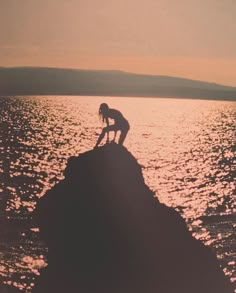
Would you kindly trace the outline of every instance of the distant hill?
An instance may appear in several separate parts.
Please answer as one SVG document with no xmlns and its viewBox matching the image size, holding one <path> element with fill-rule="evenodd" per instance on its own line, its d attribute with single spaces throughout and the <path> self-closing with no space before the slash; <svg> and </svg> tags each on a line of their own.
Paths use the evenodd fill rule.
<svg viewBox="0 0 236 293">
<path fill-rule="evenodd" d="M 226 100 L 236 101 L 236 87 L 232 87 L 211 83 L 181 78 L 155 75 L 149 75 L 128 73 L 120 71 L 98 70 L 85 70 L 35 67 L 23 67 L 3 68 L 0 68 L 0 95 L 81 95 L 126 96 L 168 97 L 187 98 L 205 99 Z"/>
</svg>

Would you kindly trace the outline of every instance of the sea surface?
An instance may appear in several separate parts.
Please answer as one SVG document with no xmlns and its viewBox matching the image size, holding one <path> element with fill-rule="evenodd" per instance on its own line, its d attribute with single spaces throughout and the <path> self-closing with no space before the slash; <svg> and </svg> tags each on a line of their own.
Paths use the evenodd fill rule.
<svg viewBox="0 0 236 293">
<path fill-rule="evenodd" d="M 58 96 L 28 96 L 26 97 L 0 97 L 0 232 L 0 274 L 2 281 L 20 288 L 24 292 L 30 292 L 43 267 L 47 266 L 47 247 L 39 237 L 39 230 L 32 216 L 38 198 L 42 197 L 46 191 L 63 178 L 63 172 L 68 158 L 93 148 L 103 125 L 98 116 L 99 105 L 104 101 L 111 107 L 120 110 L 128 120 L 131 127 L 124 145 L 135 156 L 142 167 L 145 180 L 161 202 L 177 210 L 185 219 L 189 229 L 195 237 L 213 249 L 225 274 L 228 275 L 236 291 L 236 181 L 236 102 L 178 99 L 146 98 Z"/>
</svg>

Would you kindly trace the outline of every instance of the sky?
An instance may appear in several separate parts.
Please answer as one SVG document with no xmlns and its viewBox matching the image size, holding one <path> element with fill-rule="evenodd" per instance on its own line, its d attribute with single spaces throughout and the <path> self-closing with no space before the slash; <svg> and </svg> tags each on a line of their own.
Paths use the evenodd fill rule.
<svg viewBox="0 0 236 293">
<path fill-rule="evenodd" d="M 139 73 L 178 76 L 236 86 L 236 0 L 230 0 L 91 0 L 0 0 L 0 66 L 12 67 L 17 66 L 39 66 L 88 69 L 108 69 Z"/>
</svg>

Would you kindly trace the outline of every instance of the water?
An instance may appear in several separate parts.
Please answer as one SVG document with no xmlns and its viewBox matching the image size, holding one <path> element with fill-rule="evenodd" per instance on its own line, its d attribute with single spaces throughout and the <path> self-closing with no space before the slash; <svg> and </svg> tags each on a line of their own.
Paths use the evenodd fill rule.
<svg viewBox="0 0 236 293">
<path fill-rule="evenodd" d="M 93 148 L 102 127 L 97 114 L 100 103 L 105 102 L 111 106 L 120 110 L 129 121 L 131 126 L 125 144 L 142 166 L 146 183 L 155 191 L 160 201 L 178 210 L 185 219 L 194 236 L 213 248 L 225 273 L 230 279 L 236 290 L 236 238 L 235 234 L 236 222 L 236 193 L 235 188 L 236 156 L 235 132 L 236 126 L 236 102 L 230 102 L 170 99 L 81 97 L 0 97 L 0 216 L 1 220 L 0 255 L 0 273 L 4 282 L 16 286 L 26 292 L 30 292 L 41 269 L 47 265 L 46 255 L 47 247 L 38 237 L 38 228 L 31 217 L 36 204 L 36 200 L 63 177 L 62 172 L 69 157 Z"/>
</svg>

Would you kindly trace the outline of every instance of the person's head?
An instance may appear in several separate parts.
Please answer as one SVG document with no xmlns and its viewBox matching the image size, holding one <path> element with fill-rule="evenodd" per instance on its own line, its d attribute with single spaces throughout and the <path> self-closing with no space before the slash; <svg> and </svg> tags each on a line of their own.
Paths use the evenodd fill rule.
<svg viewBox="0 0 236 293">
<path fill-rule="evenodd" d="M 103 123 L 106 117 L 107 119 L 108 115 L 107 117 L 109 109 L 109 108 L 107 104 L 106 103 L 102 103 L 99 108 L 99 115 L 103 121 Z"/>
</svg>

